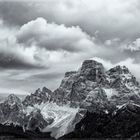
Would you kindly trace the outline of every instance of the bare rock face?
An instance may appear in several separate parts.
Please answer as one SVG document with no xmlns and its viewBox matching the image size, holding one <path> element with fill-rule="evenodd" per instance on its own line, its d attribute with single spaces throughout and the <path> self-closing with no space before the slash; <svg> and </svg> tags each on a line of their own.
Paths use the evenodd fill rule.
<svg viewBox="0 0 140 140">
<path fill-rule="evenodd" d="M 30 130 L 32 130 L 33 131 L 37 129 L 41 129 L 45 128 L 48 124 L 47 121 L 45 121 L 42 115 L 40 110 L 38 109 L 34 110 L 33 110 L 28 117 L 29 122 L 27 124 L 27 128 L 25 129 Z"/>
<path fill-rule="evenodd" d="M 33 106 L 36 104 L 42 104 L 40 103 L 45 102 L 51 99 L 52 93 L 53 92 L 45 87 L 43 87 L 42 91 L 40 88 L 35 91 L 36 92 L 30 95 L 26 96 L 25 101 L 24 99 L 23 104 L 26 106 L 30 106 L 28 105 Z"/>
<path fill-rule="evenodd" d="M 106 72 L 107 76 L 107 79 L 109 87 L 116 90 L 117 92 L 117 94 L 113 94 L 111 98 L 111 101 L 119 105 L 125 103 L 126 103 L 130 100 L 134 101 L 136 103 L 140 103 L 140 89 L 139 84 L 136 80 L 136 79 L 125 66 L 117 66 L 113 68 Z"/>
<path fill-rule="evenodd" d="M 80 107 L 83 108 L 85 108 L 91 112 L 101 112 L 108 111 L 108 107 L 107 104 L 109 104 L 108 101 L 105 91 L 101 88 L 98 87 L 96 88 L 92 91 L 89 92 L 85 100 L 82 102 Z"/>
<path fill-rule="evenodd" d="M 0 104 L 0 123 L 4 122 L 5 119 L 4 116 L 2 109 L 2 106 Z"/>
<path fill-rule="evenodd" d="M 97 62 L 93 60 L 85 60 L 83 63 L 81 68 L 76 72 L 68 72 L 66 73 L 64 78 L 61 83 L 60 87 L 56 90 L 54 92 L 55 100 L 59 103 L 69 104 L 73 107 L 81 106 L 87 108 L 91 108 L 86 105 L 88 105 L 92 106 L 93 102 L 97 99 L 95 99 L 93 98 L 90 104 L 88 101 L 88 99 L 92 92 L 92 96 L 94 96 L 95 93 L 96 95 L 96 90 L 97 88 L 103 91 L 102 93 L 107 99 L 107 97 L 104 90 L 100 88 L 106 85 L 106 76 L 104 68 L 102 64 Z M 105 99 L 106 98 L 102 99 L 105 100 Z"/>
<path fill-rule="evenodd" d="M 12 94 L 7 97 L 7 98 L 4 102 L 0 104 L 0 123 L 5 125 L 9 125 L 13 124 L 15 126 L 20 126 L 26 129 L 27 130 L 33 130 L 33 131 L 37 128 L 43 129 L 43 128 L 47 126 L 47 122 L 44 119 L 39 109 L 33 109 L 30 114 L 27 114 L 26 110 L 25 112 L 26 107 L 22 102 L 16 95 Z"/>
<path fill-rule="evenodd" d="M 80 75 L 84 76 L 87 80 L 99 83 L 100 84 L 104 82 L 105 80 L 105 73 L 104 68 L 102 64 L 96 61 L 92 60 L 85 60 L 82 65 L 81 69 L 80 70 Z"/>
<path fill-rule="evenodd" d="M 82 103 L 81 102 L 85 100 L 90 91 L 92 91 L 99 85 L 101 85 L 105 83 L 105 74 L 104 69 L 102 64 L 97 62 L 93 60 L 85 60 L 82 65 L 82 66 L 79 71 L 75 72 L 68 72 L 66 73 L 64 78 L 61 83 L 60 87 L 56 90 L 54 91 L 54 95 L 58 103 L 59 102 L 70 103 L 72 107 L 73 106 L 78 106 Z"/>
<path fill-rule="evenodd" d="M 0 104 L 0 110 L 1 116 L 0 116 L 3 121 L 9 120 L 13 119 L 16 114 L 17 117 L 17 113 L 18 115 L 20 111 L 23 110 L 23 106 L 21 101 L 18 97 L 13 94 L 11 94 L 11 96 L 10 94 L 4 102 Z"/>
<path fill-rule="evenodd" d="M 117 66 L 113 68 L 106 72 L 109 82 L 109 86 L 112 88 L 115 88 L 121 91 L 122 90 L 125 88 L 129 90 L 133 90 L 134 88 L 138 89 L 139 87 L 139 83 L 137 82 L 135 77 L 129 72 L 128 68 L 127 68 L 124 66 Z"/>
<path fill-rule="evenodd" d="M 54 93 L 55 101 L 62 104 L 69 104 L 72 106 L 80 106 L 91 109 L 92 107 L 92 110 L 96 110 L 96 108 L 105 108 L 109 106 L 115 106 L 123 104 L 129 102 L 129 100 L 132 100 L 137 103 L 140 103 L 140 89 L 139 84 L 136 80 L 136 79 L 125 66 L 117 66 L 107 71 L 106 72 L 102 64 L 96 61 L 92 60 L 85 60 L 82 65 L 80 69 L 76 72 L 76 71 L 67 72 L 64 78 L 61 83 L 60 87 L 54 91 Z M 103 99 L 101 95 L 101 94 L 104 94 Z M 93 97 L 97 96 L 97 99 Z"/>
<path fill-rule="evenodd" d="M 105 76 L 104 72 L 104 68 L 103 68 L 102 64 L 92 60 L 87 60 L 83 62 L 82 66 L 79 71 L 75 72 L 68 72 L 66 73 L 64 78 L 61 83 L 60 87 L 56 90 L 54 91 L 54 95 L 58 103 L 59 102 L 68 103 L 72 105 L 70 106 L 80 106 L 81 102 L 85 100 L 90 91 L 93 91 L 95 87 L 96 87 L 104 81 Z"/>
<path fill-rule="evenodd" d="M 65 77 L 69 77 L 77 73 L 77 71 L 69 71 L 71 72 L 66 72 L 65 75 Z"/>
</svg>

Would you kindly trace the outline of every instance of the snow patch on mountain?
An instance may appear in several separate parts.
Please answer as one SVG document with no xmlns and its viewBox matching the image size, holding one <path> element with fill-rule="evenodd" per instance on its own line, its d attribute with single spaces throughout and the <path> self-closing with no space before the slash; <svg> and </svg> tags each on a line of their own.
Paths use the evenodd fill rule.
<svg viewBox="0 0 140 140">
<path fill-rule="evenodd" d="M 113 95 L 117 95 L 118 93 L 115 89 L 111 88 L 103 88 L 103 90 L 104 90 L 106 94 L 108 99 L 110 99 Z"/>
<path fill-rule="evenodd" d="M 60 137 L 73 131 L 75 127 L 76 124 L 83 118 L 84 114 L 79 112 L 79 108 L 73 108 L 68 105 L 60 106 L 53 102 L 45 102 L 47 103 L 35 104 L 34 107 L 30 106 L 29 106 L 26 108 L 25 109 L 26 115 L 28 115 L 35 110 L 38 109 L 42 115 L 44 119 L 48 124 L 45 128 L 41 129 L 42 132 L 51 132 L 51 136 L 56 138 L 56 139 Z M 79 116 L 76 115 L 79 114 Z"/>
<path fill-rule="evenodd" d="M 77 112 L 78 114 L 79 108 L 72 108 L 67 105 L 63 106 L 59 106 L 55 103 L 47 103 L 43 105 L 42 106 L 41 113 L 43 116 L 45 120 L 50 120 L 48 119 L 52 120 L 51 119 L 53 120 L 51 124 L 46 127 L 46 128 L 41 131 L 44 132 L 51 132 L 51 136 L 57 138 L 58 138 L 73 131 L 75 127 L 75 123 L 74 122 Z"/>
</svg>

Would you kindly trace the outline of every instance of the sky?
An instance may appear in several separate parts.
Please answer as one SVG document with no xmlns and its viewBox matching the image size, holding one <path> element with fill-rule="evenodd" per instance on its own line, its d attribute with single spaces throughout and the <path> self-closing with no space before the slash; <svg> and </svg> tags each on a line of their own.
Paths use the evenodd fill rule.
<svg viewBox="0 0 140 140">
<path fill-rule="evenodd" d="M 65 72 L 69 71 L 76 70 L 80 67 L 82 62 L 87 59 L 93 59 L 103 63 L 106 70 L 117 65 L 124 65 L 128 67 L 132 74 L 137 77 L 137 80 L 140 81 L 140 22 L 139 18 L 140 16 L 140 0 L 64 0 L 0 0 L 0 94 L 6 93 L 27 94 L 33 92 L 37 89 L 45 86 L 54 91 L 60 84 Z"/>
</svg>

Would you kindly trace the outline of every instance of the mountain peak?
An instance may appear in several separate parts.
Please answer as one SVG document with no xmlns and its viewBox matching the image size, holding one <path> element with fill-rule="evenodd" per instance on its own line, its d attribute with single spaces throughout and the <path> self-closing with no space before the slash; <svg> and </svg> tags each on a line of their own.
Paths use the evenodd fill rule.
<svg viewBox="0 0 140 140">
<path fill-rule="evenodd" d="M 68 77 L 77 73 L 76 71 L 70 71 L 65 73 L 65 77 Z"/>
<path fill-rule="evenodd" d="M 128 68 L 126 66 L 122 66 L 118 65 L 119 66 L 115 66 L 115 67 L 110 69 L 108 72 L 111 73 L 124 74 L 130 74 L 130 72 Z"/>
<path fill-rule="evenodd" d="M 12 105 L 16 103 L 21 103 L 20 97 L 19 99 L 16 95 L 12 94 L 10 94 L 5 101 L 6 102 L 10 105 Z"/>
<path fill-rule="evenodd" d="M 104 79 L 103 81 L 105 73 L 104 70 L 104 68 L 102 64 L 94 60 L 85 60 L 82 65 L 82 66 L 80 70 L 80 75 L 84 76 L 84 78 L 85 76 L 87 80 L 93 81 L 99 83 L 102 81 L 103 83 Z"/>
<path fill-rule="evenodd" d="M 16 98 L 18 97 L 14 94 L 9 94 L 7 98 Z"/>
<path fill-rule="evenodd" d="M 44 93 L 52 94 L 52 91 L 49 89 L 45 87 L 43 87 L 42 90 L 43 94 Z"/>
<path fill-rule="evenodd" d="M 52 93 L 52 91 L 45 87 L 43 87 L 42 90 L 39 88 L 33 93 L 30 95 L 26 96 L 26 97 L 23 102 L 24 105 L 26 106 L 31 105 L 29 106 L 34 106 L 36 104 L 42 104 L 40 103 L 45 102 L 49 100 L 50 100 Z"/>
<path fill-rule="evenodd" d="M 39 87 L 35 92 L 35 93 L 32 94 L 37 95 L 41 94 L 41 89 Z"/>
<path fill-rule="evenodd" d="M 95 68 L 102 67 L 103 69 L 103 65 L 100 63 L 94 60 L 85 60 L 82 64 L 81 70 L 83 70 L 87 68 Z"/>
</svg>

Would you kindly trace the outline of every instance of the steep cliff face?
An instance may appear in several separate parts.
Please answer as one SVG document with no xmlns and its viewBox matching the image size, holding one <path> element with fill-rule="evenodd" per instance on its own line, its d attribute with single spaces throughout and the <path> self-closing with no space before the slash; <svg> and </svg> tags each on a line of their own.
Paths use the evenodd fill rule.
<svg viewBox="0 0 140 140">
<path fill-rule="evenodd" d="M 106 72 L 107 76 L 107 80 L 109 84 L 109 88 L 111 89 L 115 89 L 116 92 L 117 90 L 116 94 L 111 93 L 113 94 L 112 95 L 110 99 L 110 100 L 118 105 L 120 105 L 127 102 L 131 100 L 135 102 L 136 103 L 140 103 L 140 89 L 139 84 L 136 80 L 136 79 L 125 66 L 117 66 L 113 68 Z"/>
<path fill-rule="evenodd" d="M 54 92 L 55 100 L 59 103 L 69 104 L 72 106 L 80 106 L 90 110 L 91 112 L 91 107 L 93 111 L 98 109 L 101 110 L 103 109 L 107 111 L 109 109 L 113 108 L 118 105 L 121 105 L 130 101 L 131 100 L 135 102 L 136 103 L 140 103 L 140 89 L 139 84 L 136 80 L 136 79 L 125 66 L 117 66 L 107 71 L 106 72 L 102 64 L 97 62 L 93 60 L 85 60 L 82 65 L 80 69 L 76 72 L 76 71 L 72 72 L 68 72 L 66 73 L 64 78 L 61 83 L 60 87 L 56 90 Z"/>
<path fill-rule="evenodd" d="M 0 107 L 1 111 L 0 109 L 1 117 L 0 115 L 1 120 L 1 124 L 2 123 L 8 120 L 12 121 L 16 119 L 17 114 L 18 114 L 23 110 L 23 106 L 21 101 L 18 97 L 13 94 L 12 94 L 8 96 L 4 102 L 0 104 Z"/>
<path fill-rule="evenodd" d="M 60 87 L 56 90 L 54 92 L 55 99 L 59 101 L 58 102 L 62 100 L 62 102 L 71 104 L 71 106 L 79 106 L 83 100 L 84 101 L 86 99 L 87 95 L 97 87 L 101 87 L 100 86 L 105 84 L 105 72 L 102 64 L 92 60 L 87 60 L 83 62 L 82 67 L 78 70 L 80 71 L 74 72 L 68 72 L 66 73 L 64 78 L 61 83 Z"/>
<path fill-rule="evenodd" d="M 33 93 L 30 95 L 26 96 L 26 97 L 23 102 L 23 105 L 28 106 L 34 106 L 36 104 L 41 104 L 43 101 L 44 103 L 51 100 L 52 92 L 52 91 L 45 87 L 43 87 L 42 90 L 40 88 L 35 91 L 35 93 Z"/>
</svg>

